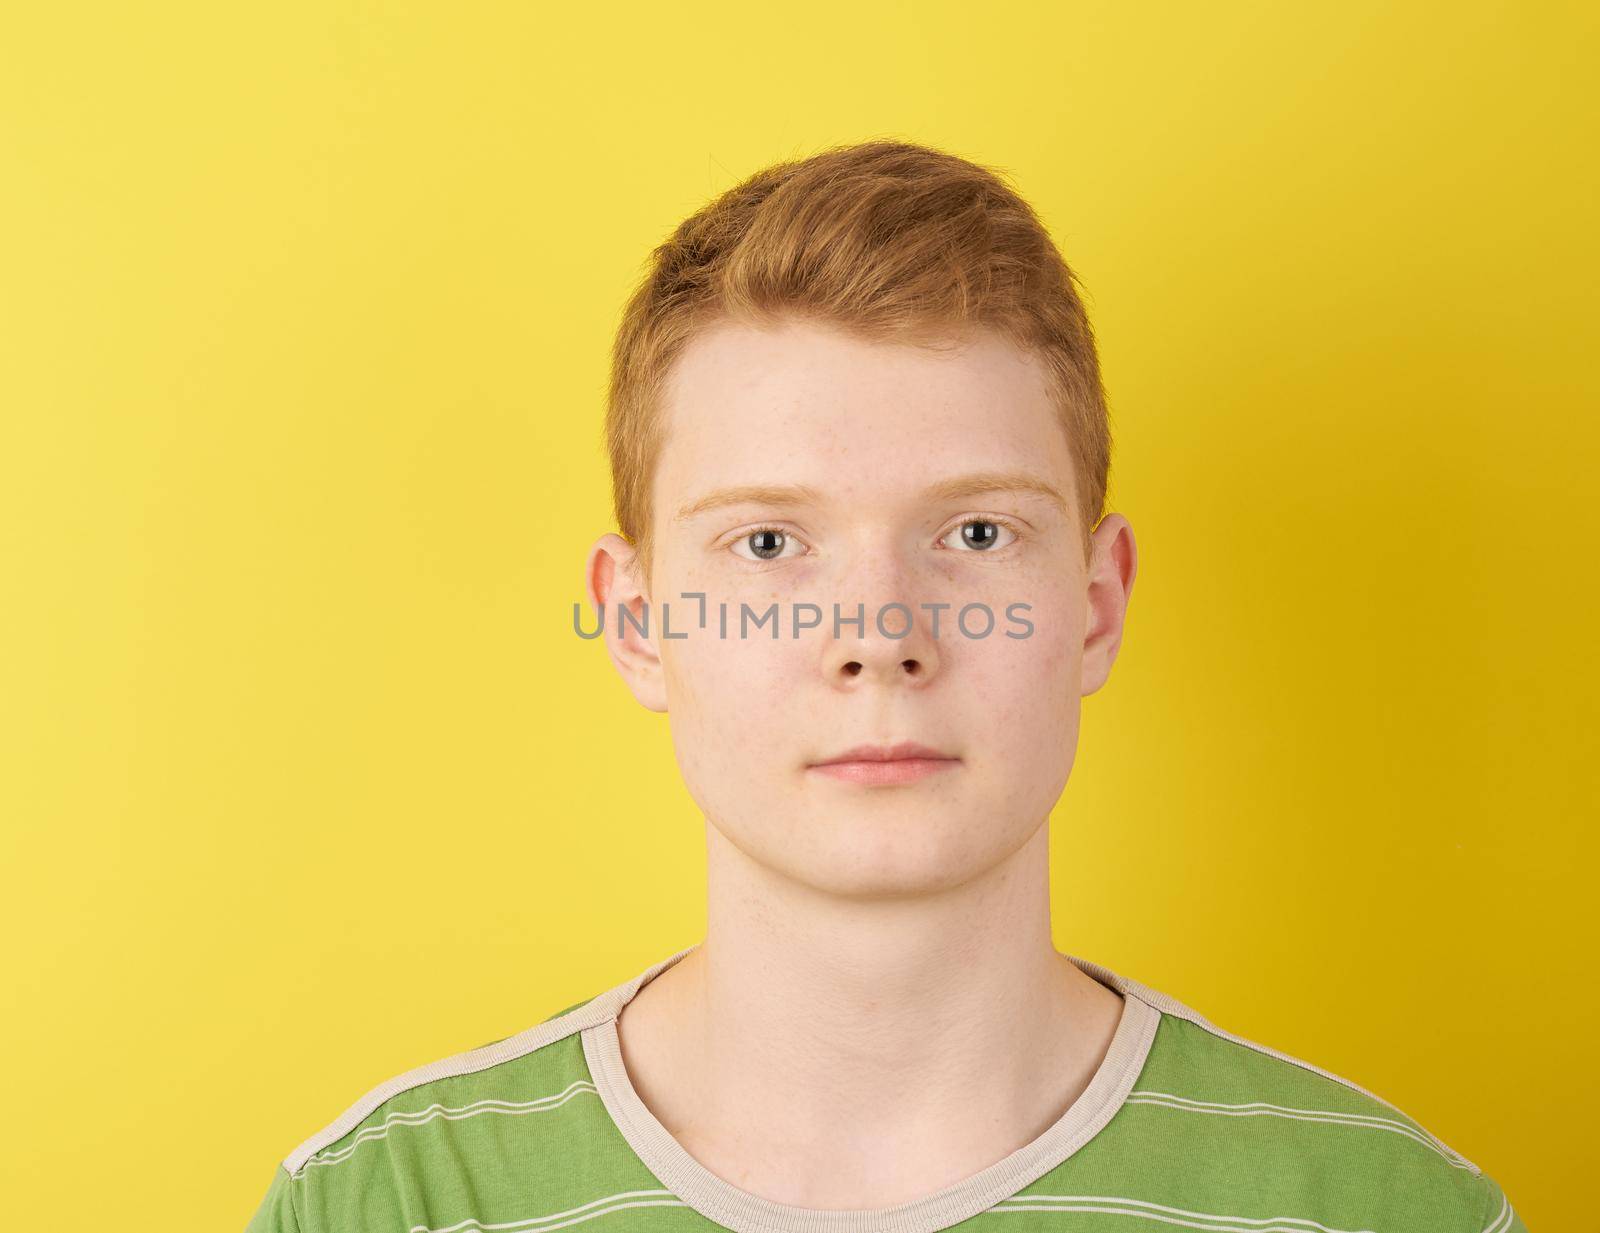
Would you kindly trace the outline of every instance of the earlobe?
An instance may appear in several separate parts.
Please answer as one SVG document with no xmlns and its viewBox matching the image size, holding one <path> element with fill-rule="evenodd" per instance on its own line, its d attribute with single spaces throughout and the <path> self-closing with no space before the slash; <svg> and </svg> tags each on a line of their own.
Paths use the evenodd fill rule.
<svg viewBox="0 0 1600 1233">
<path fill-rule="evenodd" d="M 614 532 L 602 536 L 591 548 L 585 567 L 585 589 L 596 620 L 603 623 L 602 634 L 611 662 L 637 700 L 648 709 L 660 713 L 667 711 L 661 661 L 651 624 L 652 616 L 647 596 L 634 575 L 635 553 L 633 546 Z"/>
</svg>

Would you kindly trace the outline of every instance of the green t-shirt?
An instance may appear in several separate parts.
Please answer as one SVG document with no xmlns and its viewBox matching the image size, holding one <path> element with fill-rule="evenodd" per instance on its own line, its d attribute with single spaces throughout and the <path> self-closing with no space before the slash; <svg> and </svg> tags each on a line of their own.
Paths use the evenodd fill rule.
<svg viewBox="0 0 1600 1233">
<path fill-rule="evenodd" d="M 283 1160 L 245 1233 L 536 1233 L 594 1222 L 598 1230 L 736 1230 L 745 1233 L 925 1233 L 945 1229 L 1023 1233 L 1027 1230 L 1128 1231 L 1159 1225 L 1218 1233 L 1527 1233 L 1496 1181 L 1396 1108 L 1348 1080 L 1218 1028 L 1187 1006 L 1090 961 L 1068 956 L 1080 969 L 1123 996 L 1123 1013 L 1106 1056 L 1081 1097 L 1040 1137 L 979 1172 L 922 1199 L 879 1210 L 820 1210 L 775 1203 L 741 1190 L 701 1166 L 658 1122 L 636 1094 L 622 1065 L 615 1023 L 620 1010 L 646 982 L 696 948 L 690 946 L 609 991 L 567 1009 L 518 1035 L 420 1067 L 379 1085 Z"/>
</svg>

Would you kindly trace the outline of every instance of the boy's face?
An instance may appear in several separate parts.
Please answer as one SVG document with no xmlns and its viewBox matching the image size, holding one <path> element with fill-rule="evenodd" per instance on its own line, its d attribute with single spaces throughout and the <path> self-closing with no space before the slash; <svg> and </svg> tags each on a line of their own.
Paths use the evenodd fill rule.
<svg viewBox="0 0 1600 1233">
<path fill-rule="evenodd" d="M 857 339 L 827 326 L 791 321 L 774 330 L 724 322 L 693 339 L 674 366 L 653 493 L 655 546 L 651 579 L 631 578 L 626 540 L 605 535 L 589 554 L 589 599 L 605 603 L 607 647 L 640 702 L 666 713 L 686 786 L 710 823 L 751 859 L 821 891 L 857 896 L 926 893 L 967 881 L 1012 854 L 1038 831 L 1064 788 L 1075 758 L 1081 697 L 1100 687 L 1116 654 L 1135 567 L 1131 529 L 1113 513 L 1095 530 L 1093 563 L 1083 563 L 1072 459 L 1038 363 L 989 330 L 951 354 Z M 918 742 L 953 758 L 922 775 L 884 784 L 818 770 L 816 765 L 856 746 Z M 955 495 L 938 489 L 978 475 L 1026 477 L 1060 496 L 1010 487 Z M 648 595 L 650 638 L 617 623 L 615 608 Z M 810 490 L 789 500 L 748 493 L 732 504 L 706 504 L 717 493 L 756 486 Z M 820 624 L 794 632 L 796 605 L 820 608 Z M 832 625 L 836 602 L 842 619 L 864 614 L 864 626 Z M 755 619 L 776 603 L 778 622 L 756 626 Z M 663 601 L 675 636 L 662 638 Z M 817 620 L 816 609 L 800 609 L 802 625 Z"/>
</svg>

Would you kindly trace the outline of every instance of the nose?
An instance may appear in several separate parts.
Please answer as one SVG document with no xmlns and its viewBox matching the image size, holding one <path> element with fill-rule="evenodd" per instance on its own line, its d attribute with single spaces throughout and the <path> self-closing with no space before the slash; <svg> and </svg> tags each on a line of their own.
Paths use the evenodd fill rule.
<svg viewBox="0 0 1600 1233">
<path fill-rule="evenodd" d="M 880 604 L 839 605 L 839 635 L 832 637 L 831 614 L 823 621 L 831 636 L 824 641 L 821 666 L 825 680 L 839 688 L 862 688 L 874 682 L 886 686 L 925 687 L 937 674 L 941 665 L 936 640 L 931 634 L 931 613 L 910 600 L 900 600 Z M 854 618 L 860 615 L 859 629 Z"/>
</svg>

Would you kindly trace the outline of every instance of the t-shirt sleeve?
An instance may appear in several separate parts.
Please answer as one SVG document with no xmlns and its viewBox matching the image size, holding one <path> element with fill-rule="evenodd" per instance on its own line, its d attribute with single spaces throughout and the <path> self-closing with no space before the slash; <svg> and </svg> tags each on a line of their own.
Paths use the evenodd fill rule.
<svg viewBox="0 0 1600 1233">
<path fill-rule="evenodd" d="M 246 1228 L 244 1233 L 310 1233 L 301 1223 L 294 1201 L 294 1189 L 291 1177 L 280 1162 L 276 1169 L 266 1193 Z"/>
<path fill-rule="evenodd" d="M 1487 1173 L 1480 1173 L 1476 1180 L 1483 1195 L 1483 1201 L 1477 1222 L 1474 1227 L 1474 1233 L 1528 1233 L 1527 1227 L 1496 1180 Z"/>
</svg>

